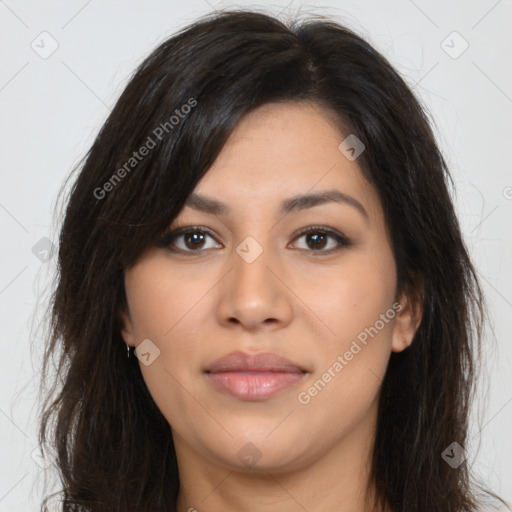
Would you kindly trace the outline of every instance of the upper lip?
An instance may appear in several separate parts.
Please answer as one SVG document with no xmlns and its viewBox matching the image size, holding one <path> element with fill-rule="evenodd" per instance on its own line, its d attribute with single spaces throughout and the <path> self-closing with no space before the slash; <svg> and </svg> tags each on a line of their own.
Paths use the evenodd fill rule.
<svg viewBox="0 0 512 512">
<path fill-rule="evenodd" d="M 267 353 L 249 354 L 239 351 L 229 353 L 229 354 L 218 359 L 208 366 L 205 371 L 209 373 L 246 371 L 263 372 L 277 372 L 300 373 L 305 373 L 305 370 L 295 363 L 283 357 L 273 353 Z"/>
</svg>

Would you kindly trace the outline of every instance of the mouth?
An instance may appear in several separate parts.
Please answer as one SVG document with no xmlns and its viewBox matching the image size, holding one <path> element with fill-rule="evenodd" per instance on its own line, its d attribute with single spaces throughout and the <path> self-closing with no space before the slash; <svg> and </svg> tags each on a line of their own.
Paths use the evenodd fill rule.
<svg viewBox="0 0 512 512">
<path fill-rule="evenodd" d="M 242 352 L 234 352 L 217 360 L 205 370 L 206 377 L 216 390 L 246 401 L 259 401 L 269 398 L 282 390 L 298 383 L 308 373 L 303 368 L 289 360 L 275 354 L 267 353 L 250 355 Z"/>
</svg>

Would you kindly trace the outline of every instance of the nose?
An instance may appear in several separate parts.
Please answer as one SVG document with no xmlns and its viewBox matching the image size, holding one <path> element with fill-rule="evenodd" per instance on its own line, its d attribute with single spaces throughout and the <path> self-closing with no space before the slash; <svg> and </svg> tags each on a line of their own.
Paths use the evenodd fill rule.
<svg viewBox="0 0 512 512">
<path fill-rule="evenodd" d="M 217 311 L 218 320 L 223 325 L 231 328 L 235 326 L 250 331 L 279 329 L 289 324 L 293 316 L 293 309 L 291 301 L 293 294 L 287 286 L 285 273 L 277 255 L 271 254 L 270 244 L 260 245 L 253 237 L 247 237 L 232 253 L 229 264 L 232 270 L 221 282 L 218 290 L 219 296 Z"/>
</svg>

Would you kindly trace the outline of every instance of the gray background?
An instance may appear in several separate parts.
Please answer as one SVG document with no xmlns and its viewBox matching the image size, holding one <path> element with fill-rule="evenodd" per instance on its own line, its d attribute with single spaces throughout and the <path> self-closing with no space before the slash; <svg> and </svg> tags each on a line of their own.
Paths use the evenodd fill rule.
<svg viewBox="0 0 512 512">
<path fill-rule="evenodd" d="M 453 1 L 395 0 L 254 3 L 190 0 L 184 5 L 167 1 L 0 1 L 0 46 L 3 50 L 0 71 L 1 175 L 0 210 L 2 264 L 0 271 L 0 352 L 0 511 L 37 511 L 44 477 L 52 478 L 54 466 L 44 470 L 44 462 L 31 455 L 37 447 L 37 392 L 42 344 L 37 325 L 42 318 L 55 259 L 48 250 L 57 239 L 58 218 L 53 216 L 56 195 L 66 176 L 87 150 L 133 70 L 159 42 L 200 15 L 225 6 L 264 8 L 271 13 L 293 14 L 315 12 L 330 15 L 358 31 L 388 57 L 422 99 L 435 120 L 437 135 L 453 174 L 457 189 L 454 197 L 465 237 L 481 277 L 489 304 L 491 322 L 485 338 L 485 370 L 466 455 L 489 486 L 512 503 L 512 378 L 512 344 L 510 340 L 512 311 L 511 254 L 512 173 L 510 167 L 512 149 L 512 32 L 510 28 L 512 5 L 510 0 Z"/>
</svg>

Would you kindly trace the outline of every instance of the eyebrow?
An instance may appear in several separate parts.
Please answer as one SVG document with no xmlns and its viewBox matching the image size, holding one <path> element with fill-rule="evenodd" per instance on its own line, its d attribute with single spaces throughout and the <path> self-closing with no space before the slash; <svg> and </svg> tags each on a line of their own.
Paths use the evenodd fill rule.
<svg viewBox="0 0 512 512">
<path fill-rule="evenodd" d="M 316 193 L 294 196 L 283 201 L 281 205 L 280 215 L 285 215 L 290 212 L 303 210 L 331 202 L 346 204 L 354 208 L 367 220 L 369 219 L 368 213 L 363 206 L 358 200 L 351 196 L 334 189 Z M 231 210 L 226 204 L 212 198 L 195 193 L 191 193 L 185 203 L 185 205 L 198 211 L 215 215 L 227 215 Z"/>
</svg>

